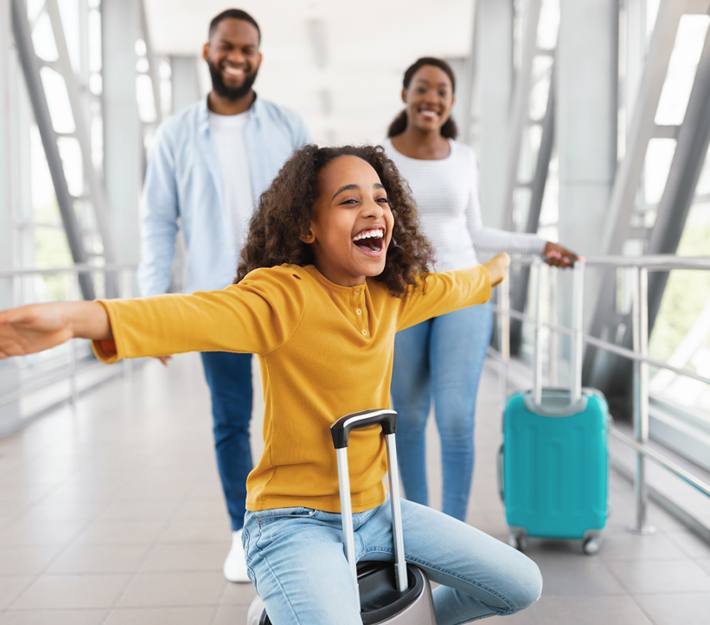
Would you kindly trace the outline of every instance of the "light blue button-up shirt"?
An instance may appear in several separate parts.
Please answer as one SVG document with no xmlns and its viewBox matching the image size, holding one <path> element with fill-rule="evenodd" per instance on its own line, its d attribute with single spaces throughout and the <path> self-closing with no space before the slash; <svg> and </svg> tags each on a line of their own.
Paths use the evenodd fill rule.
<svg viewBox="0 0 710 625">
<path fill-rule="evenodd" d="M 171 267 L 175 251 L 175 241 L 180 217 L 188 251 L 186 292 L 221 289 L 232 283 L 236 270 L 239 251 L 233 237 L 223 198 L 223 185 L 215 148 L 212 141 L 206 97 L 163 123 L 156 133 L 146 174 L 143 198 L 141 234 L 142 240 L 142 258 L 138 273 L 139 286 L 143 297 L 165 293 L 169 287 Z M 309 133 L 301 117 L 295 112 L 257 97 L 251 108 L 251 115 L 245 127 L 245 140 L 249 158 L 250 174 L 254 205 L 294 150 L 311 141 Z"/>
</svg>

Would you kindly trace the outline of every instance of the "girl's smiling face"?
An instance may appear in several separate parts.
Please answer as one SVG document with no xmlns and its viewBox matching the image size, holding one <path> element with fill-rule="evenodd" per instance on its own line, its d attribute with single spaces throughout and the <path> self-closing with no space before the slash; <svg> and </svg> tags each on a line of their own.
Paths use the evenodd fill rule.
<svg viewBox="0 0 710 625">
<path fill-rule="evenodd" d="M 322 274 L 332 282 L 342 286 L 356 286 L 364 283 L 366 277 L 373 277 L 382 273 L 385 267 L 387 250 L 392 234 L 394 220 L 385 190 L 376 172 L 370 164 L 356 156 L 344 155 L 335 159 L 323 168 L 318 175 L 319 195 L 315 203 L 308 232 L 301 234 L 301 240 L 312 245 L 316 266 Z"/>
</svg>

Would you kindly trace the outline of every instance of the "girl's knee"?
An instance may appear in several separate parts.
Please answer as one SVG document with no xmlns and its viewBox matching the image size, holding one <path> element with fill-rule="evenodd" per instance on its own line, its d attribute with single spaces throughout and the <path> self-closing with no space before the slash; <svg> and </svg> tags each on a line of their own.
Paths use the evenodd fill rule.
<svg viewBox="0 0 710 625">
<path fill-rule="evenodd" d="M 511 605 L 511 613 L 520 611 L 529 607 L 539 600 L 541 595 L 543 582 L 541 573 L 535 562 L 521 554 L 520 563 L 517 568 L 517 574 L 514 581 L 511 585 L 508 595 L 508 600 Z"/>
</svg>

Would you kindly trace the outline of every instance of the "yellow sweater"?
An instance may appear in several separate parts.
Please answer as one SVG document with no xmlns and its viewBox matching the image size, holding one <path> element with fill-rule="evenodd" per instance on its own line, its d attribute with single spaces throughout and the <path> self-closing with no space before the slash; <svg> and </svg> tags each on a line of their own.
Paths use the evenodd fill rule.
<svg viewBox="0 0 710 625">
<path fill-rule="evenodd" d="M 340 511 L 336 459 L 329 428 L 340 417 L 363 409 L 388 408 L 395 333 L 435 316 L 487 301 L 491 291 L 489 270 L 484 266 L 429 275 L 424 289 L 410 289 L 401 299 L 394 296 L 379 282 L 369 279 L 361 286 L 343 287 L 330 282 L 313 266 L 284 266 L 254 270 L 241 282 L 223 290 L 182 295 L 163 295 L 141 299 L 101 301 L 110 318 L 115 342 L 96 342 L 93 349 L 103 362 L 114 362 L 120 358 L 151 357 L 194 351 L 223 351 L 259 354 L 265 407 L 263 431 L 264 455 L 247 479 L 247 509 L 254 511 L 281 507 L 302 506 L 333 512 Z M 385 496 L 382 480 L 386 471 L 386 453 L 378 426 L 351 433 L 349 452 L 353 511 L 360 512 L 382 504 Z"/>
</svg>

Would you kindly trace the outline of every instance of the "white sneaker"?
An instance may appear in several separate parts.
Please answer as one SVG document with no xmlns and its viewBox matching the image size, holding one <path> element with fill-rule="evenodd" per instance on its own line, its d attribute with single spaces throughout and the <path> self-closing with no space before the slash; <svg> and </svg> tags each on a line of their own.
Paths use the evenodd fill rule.
<svg viewBox="0 0 710 625">
<path fill-rule="evenodd" d="M 232 546 L 224 562 L 223 571 L 225 577 L 228 581 L 238 583 L 251 583 L 247 573 L 246 559 L 242 543 L 242 530 L 233 532 L 233 539 Z"/>
</svg>

